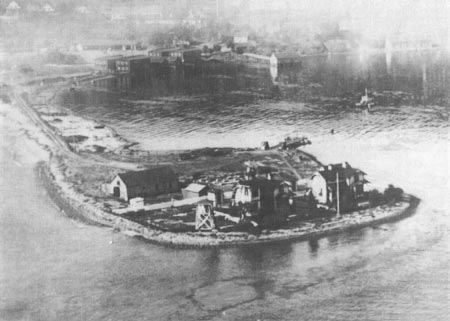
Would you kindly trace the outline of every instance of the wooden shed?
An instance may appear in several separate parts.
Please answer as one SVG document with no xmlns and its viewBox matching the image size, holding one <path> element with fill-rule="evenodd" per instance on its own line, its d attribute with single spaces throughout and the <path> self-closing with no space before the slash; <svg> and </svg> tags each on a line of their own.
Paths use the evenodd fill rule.
<svg viewBox="0 0 450 321">
<path fill-rule="evenodd" d="M 110 184 L 110 193 L 119 198 L 127 201 L 130 199 L 137 197 L 145 197 L 154 196 L 162 194 L 174 193 L 179 191 L 179 183 L 177 175 L 174 172 L 170 166 L 160 166 L 155 168 L 139 171 L 135 171 L 117 174 Z"/>
</svg>

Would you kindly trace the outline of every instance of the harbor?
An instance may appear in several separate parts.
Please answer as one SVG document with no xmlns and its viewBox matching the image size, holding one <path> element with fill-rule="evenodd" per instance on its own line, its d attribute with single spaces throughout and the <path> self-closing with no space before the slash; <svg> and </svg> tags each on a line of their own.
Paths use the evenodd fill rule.
<svg viewBox="0 0 450 321">
<path fill-rule="evenodd" d="M 356 1 L 346 0 L 99 0 L 93 3 L 70 0 L 4 0 L 0 2 L 0 320 L 40 320 L 295 321 L 299 320 L 394 321 L 448 321 L 450 284 L 449 163 L 450 49 L 448 0 Z"/>
<path fill-rule="evenodd" d="M 287 137 L 279 144 L 262 143 L 259 148 L 247 149 L 217 149 L 159 154 L 159 161 L 172 160 L 171 166 L 165 165 L 146 170 L 139 170 L 139 163 L 108 161 L 108 157 L 113 154 L 121 154 L 123 149 L 79 149 L 79 141 L 64 138 L 69 132 L 73 138 L 72 128 L 61 127 L 62 120 L 50 125 L 56 117 L 68 117 L 55 110 L 50 113 L 47 106 L 36 113 L 30 110 L 31 120 L 48 131 L 48 137 L 57 143 L 44 147 L 52 152 L 49 170 L 41 165 L 39 172 L 54 192 L 71 212 L 88 212 L 84 218 L 98 224 L 110 226 L 129 235 L 140 236 L 153 242 L 170 245 L 207 247 L 285 241 L 291 239 L 302 240 L 375 224 L 402 217 L 419 203 L 415 197 L 402 198 L 403 191 L 391 186 L 382 193 L 365 190 L 365 173 L 347 164 L 322 165 L 313 155 L 303 152 L 299 149 L 312 143 L 305 137 Z M 111 134 L 106 135 L 126 146 L 127 141 Z M 87 122 L 92 129 L 103 131 L 108 128 Z M 23 100 L 17 102 L 25 111 L 29 109 L 28 102 Z M 81 164 L 78 159 L 80 151 L 88 156 Z M 128 172 L 112 176 L 121 168 L 127 168 Z M 108 177 L 112 178 L 111 182 L 98 186 Z M 72 118 L 71 126 L 81 121 Z M 176 168 L 177 173 L 183 168 L 182 174 L 175 174 L 172 167 Z M 323 189 L 327 190 L 326 197 L 322 199 Z M 56 136 L 51 132 L 55 129 L 59 131 Z M 215 164 L 209 170 L 206 164 Z M 182 196 L 182 202 L 175 199 Z M 344 181 L 339 181 L 339 174 Z M 173 163 L 177 158 L 179 163 Z"/>
</svg>

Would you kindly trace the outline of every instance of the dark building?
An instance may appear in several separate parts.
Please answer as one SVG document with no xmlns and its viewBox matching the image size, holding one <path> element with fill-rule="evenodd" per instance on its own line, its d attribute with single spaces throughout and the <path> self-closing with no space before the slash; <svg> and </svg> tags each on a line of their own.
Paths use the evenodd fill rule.
<svg viewBox="0 0 450 321">
<path fill-rule="evenodd" d="M 319 203 L 337 206 L 337 195 L 339 191 L 339 203 L 340 210 L 344 211 L 351 210 L 358 206 L 358 204 L 364 201 L 364 186 L 367 182 L 365 178 L 366 174 L 362 171 L 352 167 L 346 162 L 339 164 L 334 164 L 326 166 L 321 169 L 312 177 L 311 188 L 312 194 Z"/>
<path fill-rule="evenodd" d="M 193 65 L 198 65 L 201 61 L 201 56 L 202 50 L 195 48 L 167 48 L 165 49 L 158 49 L 149 51 L 149 56 L 152 57 L 152 61 L 155 60 L 159 61 L 158 58 L 162 58 L 166 59 L 170 63 L 174 63 L 178 62 L 182 64 Z"/>
<path fill-rule="evenodd" d="M 127 87 L 129 86 L 133 88 L 141 86 L 149 81 L 150 74 L 151 70 L 151 62 L 149 57 L 144 55 L 137 56 L 131 56 L 119 58 L 111 61 L 111 67 L 108 63 L 108 67 L 112 72 L 116 74 L 122 87 Z M 115 70 L 114 67 L 114 62 L 115 64 Z"/>
<path fill-rule="evenodd" d="M 107 58 L 106 61 L 106 66 L 109 72 L 112 73 L 116 73 L 117 70 L 116 65 L 116 61 L 124 57 L 121 55 L 115 55 L 117 56 L 112 56 Z"/>
<path fill-rule="evenodd" d="M 240 203 L 243 204 L 250 204 L 256 210 L 261 213 L 270 214 L 278 213 L 278 211 L 283 205 L 288 204 L 288 197 L 291 191 L 291 184 L 287 182 L 279 180 L 260 179 L 256 178 L 250 180 L 240 181 L 234 192 L 234 201 L 236 205 Z"/>
<path fill-rule="evenodd" d="M 118 174 L 113 180 L 110 185 L 110 192 L 115 196 L 127 201 L 130 199 L 137 197 L 143 197 L 154 196 L 162 194 L 174 193 L 179 191 L 179 183 L 177 175 L 174 172 L 170 166 L 160 166 L 151 169 L 122 173 Z"/>
</svg>

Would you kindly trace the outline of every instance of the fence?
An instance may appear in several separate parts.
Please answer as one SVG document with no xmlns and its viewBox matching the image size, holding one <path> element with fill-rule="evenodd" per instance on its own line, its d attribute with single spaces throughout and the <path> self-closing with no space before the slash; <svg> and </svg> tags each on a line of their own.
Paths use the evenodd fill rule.
<svg viewBox="0 0 450 321">
<path fill-rule="evenodd" d="M 191 198 L 180 200 L 176 200 L 162 203 L 152 204 L 141 207 L 131 207 L 116 209 L 113 210 L 113 213 L 120 215 L 121 215 L 134 212 L 143 211 L 147 211 L 156 210 L 173 207 L 178 207 L 186 205 L 190 205 L 198 203 L 199 201 L 206 200 L 208 196 L 202 196 L 200 197 Z"/>
</svg>

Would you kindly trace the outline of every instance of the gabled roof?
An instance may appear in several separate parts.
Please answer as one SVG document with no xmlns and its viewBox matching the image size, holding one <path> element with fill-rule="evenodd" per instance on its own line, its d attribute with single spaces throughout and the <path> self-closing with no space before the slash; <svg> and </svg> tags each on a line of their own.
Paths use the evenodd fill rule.
<svg viewBox="0 0 450 321">
<path fill-rule="evenodd" d="M 207 186 L 200 184 L 195 183 L 191 183 L 191 184 L 187 186 L 184 190 L 193 192 L 198 193 L 207 188 Z"/>
<path fill-rule="evenodd" d="M 172 168 L 168 166 L 161 166 L 149 169 L 140 171 L 135 171 L 117 174 L 127 187 L 134 186 L 145 186 L 154 183 L 162 182 L 166 182 L 170 180 L 176 180 L 177 177 Z"/>
<path fill-rule="evenodd" d="M 356 168 L 351 167 L 346 161 L 345 163 L 333 164 L 332 164 L 325 166 L 320 170 L 317 172 L 328 182 L 336 182 L 336 177 L 338 176 L 339 177 L 339 181 L 342 181 L 355 175 L 360 173 L 364 175 L 367 174 L 362 171 Z"/>
</svg>

